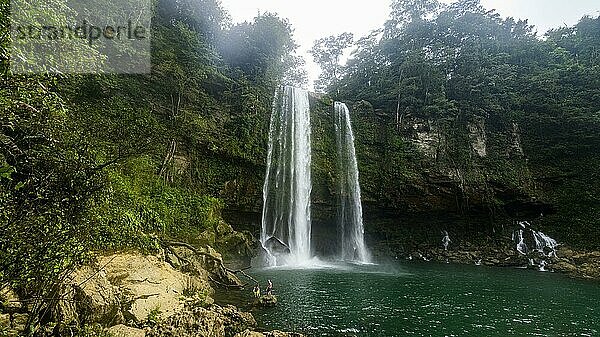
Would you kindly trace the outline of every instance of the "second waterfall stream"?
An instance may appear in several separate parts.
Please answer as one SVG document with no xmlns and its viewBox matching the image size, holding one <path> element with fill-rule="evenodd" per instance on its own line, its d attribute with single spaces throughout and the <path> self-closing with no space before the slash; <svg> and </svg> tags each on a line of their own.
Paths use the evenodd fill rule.
<svg viewBox="0 0 600 337">
<path fill-rule="evenodd" d="M 338 233 L 341 258 L 347 261 L 353 261 L 365 263 L 371 262 L 369 255 L 364 239 L 364 230 L 358 167 L 356 156 L 353 131 L 351 125 L 351 121 L 348 107 L 343 103 L 339 102 L 335 102 L 334 111 L 334 118 L 336 138 L 337 153 L 338 207 Z"/>
</svg>

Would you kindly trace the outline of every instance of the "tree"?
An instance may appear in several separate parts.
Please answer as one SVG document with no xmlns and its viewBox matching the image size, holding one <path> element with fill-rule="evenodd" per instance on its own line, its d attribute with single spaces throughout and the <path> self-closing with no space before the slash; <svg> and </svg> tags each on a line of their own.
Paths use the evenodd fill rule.
<svg viewBox="0 0 600 337">
<path fill-rule="evenodd" d="M 332 85 L 342 77 L 343 73 L 343 67 L 340 62 L 345 50 L 351 46 L 353 41 L 353 33 L 343 33 L 336 36 L 331 36 L 320 39 L 314 42 L 312 49 L 310 51 L 314 60 L 320 67 L 322 71 L 317 81 L 315 81 L 315 88 L 318 90 L 323 91 Z"/>
<path fill-rule="evenodd" d="M 293 31 L 288 21 L 280 18 L 274 13 L 264 13 L 255 17 L 253 23 L 245 22 L 234 26 L 225 33 L 220 45 L 220 49 L 224 59 L 232 68 L 241 70 L 249 79 L 269 83 L 280 83 L 287 72 L 303 65 L 296 59 L 290 58 L 298 47 L 293 39 Z"/>
<path fill-rule="evenodd" d="M 289 54 L 284 57 L 284 71 L 282 83 L 285 85 L 289 85 L 299 87 L 305 87 L 308 83 L 308 75 L 305 66 L 306 66 L 306 62 L 303 57 L 297 55 Z"/>
<path fill-rule="evenodd" d="M 393 0 L 391 6 L 391 10 L 390 17 L 385 24 L 384 35 L 387 38 L 391 38 L 397 36 L 408 24 L 426 20 L 431 20 L 443 7 L 438 0 Z"/>
</svg>

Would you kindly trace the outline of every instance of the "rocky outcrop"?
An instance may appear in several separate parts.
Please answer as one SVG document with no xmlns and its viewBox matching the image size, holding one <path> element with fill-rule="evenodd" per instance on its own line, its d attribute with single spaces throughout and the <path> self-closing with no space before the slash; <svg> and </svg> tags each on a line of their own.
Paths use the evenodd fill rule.
<svg viewBox="0 0 600 337">
<path fill-rule="evenodd" d="M 166 318 L 174 314 L 182 308 L 181 296 L 191 297 L 200 294 L 206 297 L 211 291 L 210 284 L 204 279 L 184 274 L 176 270 L 169 264 L 154 256 L 122 255 L 117 255 L 112 257 L 105 257 L 100 259 L 99 264 L 106 265 L 107 277 L 111 283 L 118 287 L 122 296 L 127 314 L 137 322 L 143 321 L 151 315 L 161 318 Z"/>
<path fill-rule="evenodd" d="M 221 254 L 209 246 L 197 248 L 188 244 L 180 243 L 171 243 L 166 254 L 167 261 L 176 266 L 185 272 L 212 281 L 221 286 L 233 288 L 239 288 L 243 285 L 239 278 L 226 268 Z"/>
<path fill-rule="evenodd" d="M 201 336 L 212 337 L 232 337 L 246 332 L 251 333 L 258 325 L 250 313 L 243 312 L 232 306 L 216 306 L 210 296 L 213 291 L 209 283 L 214 277 L 229 284 L 241 284 L 240 280 L 224 267 L 221 255 L 209 247 L 199 248 L 183 243 L 170 246 L 170 252 L 156 256 L 147 256 L 137 253 L 122 253 L 109 256 L 101 256 L 91 265 L 83 267 L 71 275 L 63 288 L 63 299 L 54 315 L 55 320 L 66 324 L 86 324 L 99 323 L 107 328 L 109 335 L 117 337 Z M 1 315 L 0 326 L 13 327 L 13 316 Z M 276 332 L 256 333 L 260 336 L 300 336 Z M 177 265 L 179 269 L 175 269 L 171 263 Z"/>
<path fill-rule="evenodd" d="M 259 332 L 247 330 L 245 331 L 237 334 L 233 337 L 304 337 L 304 335 L 298 333 L 294 333 L 284 332 L 276 330 L 268 332 Z"/>
<path fill-rule="evenodd" d="M 111 284 L 107 277 L 107 271 L 103 269 L 98 269 L 90 266 L 86 266 L 72 274 L 65 287 L 63 294 L 63 300 L 59 304 L 56 320 L 63 323 L 79 322 L 83 323 L 92 322 L 100 322 L 107 325 L 114 324 L 119 324 L 124 322 L 122 311 L 122 301 L 121 292 L 118 287 Z"/>
<path fill-rule="evenodd" d="M 470 139 L 471 147 L 472 151 L 480 157 L 487 157 L 487 139 L 486 130 L 485 119 L 481 118 L 474 118 L 474 121 L 470 122 L 467 126 L 469 139 Z"/>
<path fill-rule="evenodd" d="M 277 298 L 275 296 L 271 295 L 264 295 L 258 298 L 257 298 L 254 304 L 255 306 L 266 307 L 272 307 L 276 306 L 277 302 Z"/>
<path fill-rule="evenodd" d="M 149 331 L 146 335 L 148 337 L 250 337 L 303 337 L 302 334 L 277 331 L 260 332 L 254 331 L 257 325 L 256 322 L 251 314 L 239 311 L 236 307 L 230 305 L 221 307 L 216 304 L 206 308 L 189 306 L 181 312 L 160 323 Z"/>
<path fill-rule="evenodd" d="M 258 244 L 250 232 L 241 231 L 243 232 L 235 231 L 228 223 L 221 221 L 214 226 L 206 230 L 199 235 L 197 239 L 200 244 L 213 247 L 226 256 L 231 260 L 239 260 L 249 262 L 253 256 Z"/>
<path fill-rule="evenodd" d="M 162 337 L 173 336 L 184 337 L 188 336 L 193 337 L 231 337 L 242 331 L 256 327 L 256 322 L 251 314 L 239 311 L 236 307 L 232 306 L 219 307 L 217 304 L 206 308 L 195 306 L 188 306 L 184 310 L 161 322 L 148 333 L 148 337 Z"/>
<path fill-rule="evenodd" d="M 580 278 L 600 280 L 600 251 L 577 251 L 565 246 L 561 246 L 552 254 L 547 254 L 533 250 L 526 255 L 519 253 L 511 239 L 497 242 L 475 243 L 462 242 L 458 245 L 451 245 L 449 249 L 445 250 L 440 246 L 423 245 L 401 252 L 394 252 L 397 259 L 403 259 L 415 261 L 432 261 L 450 263 L 492 266 L 497 267 L 516 267 L 527 268 L 542 271 L 560 272 L 575 278 Z"/>
<path fill-rule="evenodd" d="M 146 333 L 144 330 L 135 328 L 120 324 L 112 327 L 107 330 L 110 336 L 115 337 L 145 337 Z"/>
<path fill-rule="evenodd" d="M 556 261 L 549 266 L 554 270 L 562 272 L 575 277 L 588 278 L 600 280 L 600 251 L 595 251 L 587 252 L 577 251 L 563 246 L 558 249 Z"/>
<path fill-rule="evenodd" d="M 145 256 L 135 253 L 124 253 L 110 256 L 99 257 L 93 266 L 86 266 L 73 273 L 64 288 L 64 299 L 60 304 L 56 317 L 57 321 L 68 323 L 72 322 L 87 323 L 94 322 L 109 326 L 126 322 L 140 323 L 150 319 L 166 319 L 183 308 L 182 298 L 195 296 L 205 299 L 213 292 L 206 278 L 185 274 L 175 269 L 158 256 Z"/>
</svg>

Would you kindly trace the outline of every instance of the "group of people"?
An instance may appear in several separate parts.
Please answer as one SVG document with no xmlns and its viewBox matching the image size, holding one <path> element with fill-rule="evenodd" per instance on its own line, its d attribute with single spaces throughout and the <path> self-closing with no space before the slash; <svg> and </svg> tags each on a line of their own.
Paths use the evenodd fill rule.
<svg viewBox="0 0 600 337">
<path fill-rule="evenodd" d="M 261 295 L 261 290 L 259 284 L 257 283 L 253 289 L 254 296 L 258 299 Z M 265 290 L 267 296 L 271 296 L 272 295 L 273 285 L 271 281 L 272 280 L 268 280 L 268 284 L 266 289 Z"/>
</svg>

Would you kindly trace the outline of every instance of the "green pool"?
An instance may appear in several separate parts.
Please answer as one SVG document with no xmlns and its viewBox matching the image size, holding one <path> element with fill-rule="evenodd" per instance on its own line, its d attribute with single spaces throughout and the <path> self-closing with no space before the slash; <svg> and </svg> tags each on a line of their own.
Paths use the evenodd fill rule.
<svg viewBox="0 0 600 337">
<path fill-rule="evenodd" d="M 543 273 L 526 270 L 438 264 L 408 264 L 365 266 L 341 264 L 306 269 L 282 268 L 251 270 L 252 274 L 265 285 L 268 278 L 274 282 L 275 295 L 280 299 L 277 307 L 270 309 L 252 309 L 253 313 L 260 325 L 266 328 L 301 332 L 311 336 L 594 336 L 600 334 L 600 283 L 574 280 L 554 273 Z M 250 301 L 250 291 L 240 295 Z"/>
</svg>

